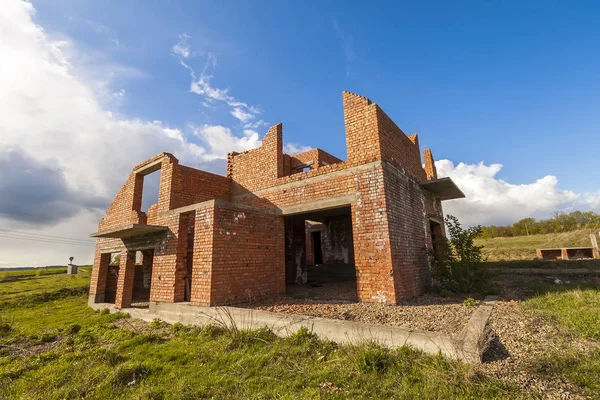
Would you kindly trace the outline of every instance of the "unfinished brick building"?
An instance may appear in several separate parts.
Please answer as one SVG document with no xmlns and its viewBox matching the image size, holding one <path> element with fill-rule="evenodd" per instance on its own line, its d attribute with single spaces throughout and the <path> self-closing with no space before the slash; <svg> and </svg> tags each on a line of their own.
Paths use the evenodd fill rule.
<svg viewBox="0 0 600 400">
<path fill-rule="evenodd" d="M 182 302 L 207 306 L 230 304 L 285 295 L 286 285 L 304 283 L 312 279 L 311 273 L 335 279 L 354 279 L 358 301 L 391 303 L 420 294 L 431 284 L 428 254 L 436 235 L 444 235 L 441 200 L 465 197 L 449 178 L 438 179 L 431 151 L 425 149 L 423 169 L 417 134 L 406 136 L 377 104 L 361 96 L 344 91 L 343 96 L 347 159 L 343 161 L 317 148 L 292 156 L 283 153 L 282 124 L 271 126 L 258 149 L 228 155 L 226 177 L 183 166 L 172 154 L 163 153 L 135 166 L 99 224 L 96 249 L 90 291 L 90 303 L 114 302 L 117 308 L 129 307 L 133 301 Z M 159 170 L 161 175 L 158 201 L 145 213 L 141 211 L 144 176 Z M 116 252 L 121 259 L 110 266 Z"/>
</svg>

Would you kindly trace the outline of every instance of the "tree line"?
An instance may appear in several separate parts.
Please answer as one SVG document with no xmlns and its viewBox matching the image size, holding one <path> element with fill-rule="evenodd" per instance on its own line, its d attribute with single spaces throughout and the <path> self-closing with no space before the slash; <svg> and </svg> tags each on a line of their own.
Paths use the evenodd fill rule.
<svg viewBox="0 0 600 400">
<path fill-rule="evenodd" d="M 600 214 L 592 211 L 575 211 L 567 213 L 556 211 L 551 218 L 537 220 L 534 218 L 525 218 L 510 225 L 502 226 L 491 225 L 487 226 L 482 226 L 479 237 L 484 238 L 506 237 L 521 236 L 539 234 L 567 232 L 587 228 L 600 228 Z"/>
</svg>

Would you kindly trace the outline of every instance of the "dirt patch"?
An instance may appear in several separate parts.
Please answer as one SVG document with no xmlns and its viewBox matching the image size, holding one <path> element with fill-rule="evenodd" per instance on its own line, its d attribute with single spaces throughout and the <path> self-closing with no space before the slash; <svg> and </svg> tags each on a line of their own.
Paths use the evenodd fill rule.
<svg viewBox="0 0 600 400">
<path fill-rule="evenodd" d="M 584 353 L 599 345 L 596 343 L 579 339 L 563 331 L 543 318 L 527 315 L 520 309 L 518 301 L 506 301 L 495 303 L 492 315 L 492 327 L 496 335 L 484 357 L 484 363 L 476 368 L 477 372 L 493 377 L 526 390 L 539 392 L 544 398 L 552 399 L 573 398 L 585 398 L 575 393 L 579 390 L 568 383 L 552 377 L 545 377 L 535 376 L 528 371 L 533 360 L 540 357 L 555 355 L 565 349 L 573 350 Z"/>
<path fill-rule="evenodd" d="M 63 336 L 58 336 L 53 340 L 41 344 L 33 345 L 26 341 L 16 342 L 12 343 L 10 341 L 6 343 L 0 344 L 0 357 L 34 356 L 48 352 L 60 346 L 64 343 L 65 339 Z"/>
</svg>

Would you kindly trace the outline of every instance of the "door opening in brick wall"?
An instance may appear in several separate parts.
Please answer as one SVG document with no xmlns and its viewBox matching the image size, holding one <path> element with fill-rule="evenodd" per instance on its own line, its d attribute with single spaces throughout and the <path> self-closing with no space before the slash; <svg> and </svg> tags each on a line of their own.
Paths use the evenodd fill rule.
<svg viewBox="0 0 600 400">
<path fill-rule="evenodd" d="M 104 290 L 104 302 L 114 304 L 116 297 L 117 285 L 119 273 L 120 257 L 119 251 L 114 253 L 110 253 L 110 261 L 107 272 L 105 289 Z"/>
<path fill-rule="evenodd" d="M 354 257 L 351 211 L 349 206 L 332 209 L 308 212 L 285 217 L 286 294 L 295 297 L 348 300 L 356 301 L 356 271 Z"/>
<path fill-rule="evenodd" d="M 136 252 L 136 261 L 134 275 L 134 279 L 132 297 L 132 305 L 137 306 L 146 306 L 150 298 L 150 295 L 154 249 L 149 249 Z"/>
<path fill-rule="evenodd" d="M 430 227 L 430 233 L 431 237 L 432 249 L 435 254 L 442 256 L 443 249 L 444 248 L 440 247 L 439 241 L 443 239 L 442 225 L 438 222 L 434 220 L 430 219 L 429 223 Z"/>
<path fill-rule="evenodd" d="M 311 241 L 312 249 L 314 260 L 314 264 L 316 265 L 323 264 L 322 244 L 321 239 L 322 241 L 321 232 L 319 231 L 314 231 L 316 232 L 311 232 Z"/>
</svg>

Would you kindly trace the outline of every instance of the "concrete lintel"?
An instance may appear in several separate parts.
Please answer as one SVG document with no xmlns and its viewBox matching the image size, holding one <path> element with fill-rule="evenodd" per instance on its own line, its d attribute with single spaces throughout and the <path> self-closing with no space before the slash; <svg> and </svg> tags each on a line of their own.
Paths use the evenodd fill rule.
<svg viewBox="0 0 600 400">
<path fill-rule="evenodd" d="M 162 157 L 154 161 L 137 168 L 132 172 L 136 174 L 147 175 L 153 172 L 160 170 L 162 166 L 162 161 L 165 156 Z"/>
<path fill-rule="evenodd" d="M 350 205 L 356 202 L 356 194 L 351 194 L 315 201 L 311 201 L 287 206 L 283 206 L 279 208 L 281 215 L 289 215 L 300 214 L 309 212 L 320 211 L 337 208 Z"/>
<path fill-rule="evenodd" d="M 168 227 L 159 225 L 133 224 L 126 225 L 104 231 L 101 231 L 90 234 L 90 237 L 105 238 L 124 238 L 148 234 L 153 233 L 160 232 L 168 230 Z"/>
</svg>

